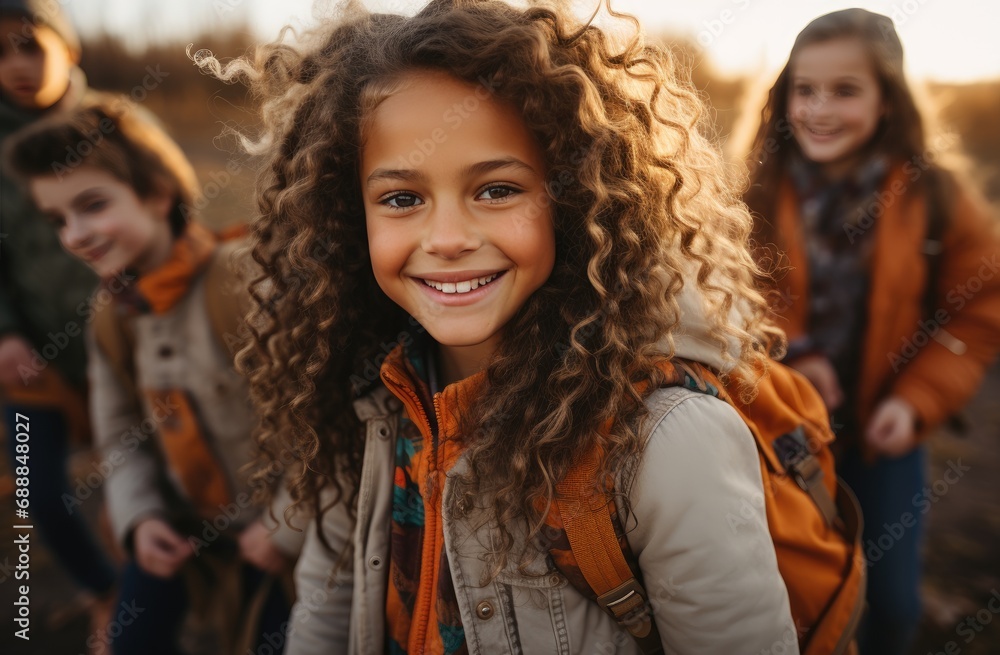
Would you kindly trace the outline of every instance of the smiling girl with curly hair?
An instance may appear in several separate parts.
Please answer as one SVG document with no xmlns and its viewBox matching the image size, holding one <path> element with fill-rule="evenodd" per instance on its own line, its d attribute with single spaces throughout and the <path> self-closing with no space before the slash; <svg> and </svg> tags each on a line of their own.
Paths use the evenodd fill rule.
<svg viewBox="0 0 1000 655">
<path fill-rule="evenodd" d="M 758 652 L 794 634 L 786 591 L 778 571 L 762 505 L 747 506 L 746 498 L 761 498 L 761 477 L 752 435 L 729 404 L 679 387 L 661 388 L 663 362 L 682 356 L 749 380 L 783 338 L 765 319 L 766 304 L 754 288 L 755 268 L 745 246 L 752 222 L 714 147 L 700 132 L 703 105 L 668 53 L 633 37 L 623 43 L 558 7 L 514 8 L 498 1 L 433 1 L 413 17 L 369 13 L 349 3 L 337 19 L 295 42 L 262 46 L 253 61 L 199 61 L 225 79 L 246 79 L 262 100 L 265 132 L 247 145 L 268 157 L 259 188 L 259 216 L 251 228 L 262 276 L 254 284 L 253 344 L 242 354 L 264 425 L 258 440 L 271 462 L 295 452 L 305 463 L 293 493 L 317 510 L 297 573 L 299 601 L 287 652 L 418 653 L 635 651 L 628 634 L 568 582 L 547 556 L 545 520 L 559 484 L 586 453 L 602 452 L 594 487 L 614 479 L 615 501 L 653 602 L 656 623 L 670 652 Z M 725 519 L 733 512 L 748 519 L 736 534 Z"/>
</svg>

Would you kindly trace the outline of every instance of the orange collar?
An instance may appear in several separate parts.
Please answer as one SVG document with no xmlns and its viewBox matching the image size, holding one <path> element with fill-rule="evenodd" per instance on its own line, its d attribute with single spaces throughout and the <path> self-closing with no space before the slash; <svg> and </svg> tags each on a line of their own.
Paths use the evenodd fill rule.
<svg viewBox="0 0 1000 655">
<path fill-rule="evenodd" d="M 215 235 L 204 226 L 193 222 L 188 224 L 183 234 L 174 241 L 169 257 L 165 263 L 156 269 L 139 277 L 132 287 L 134 293 L 131 298 L 126 295 L 121 298 L 122 302 L 138 311 L 162 314 L 173 308 L 187 293 L 193 281 L 207 265 L 210 260 L 218 241 Z"/>
<path fill-rule="evenodd" d="M 483 371 L 446 387 L 432 396 L 428 385 L 417 370 L 426 362 L 429 379 L 433 379 L 432 360 L 427 356 L 422 363 L 420 346 L 409 358 L 401 345 L 393 350 L 383 363 L 380 372 L 383 383 L 405 406 L 407 416 L 421 434 L 422 445 L 411 461 L 412 469 L 401 468 L 397 460 L 396 479 L 411 477 L 416 483 L 423 501 L 423 528 L 419 534 L 404 530 L 398 534 L 394 524 L 391 549 L 402 549 L 392 554 L 391 577 L 403 576 L 396 562 L 398 556 L 407 562 L 419 552 L 420 568 L 413 573 L 417 576 L 412 612 L 406 610 L 391 582 L 386 604 L 387 627 L 392 638 L 405 645 L 406 653 L 446 653 L 440 630 L 439 609 L 454 608 L 454 592 L 442 593 L 441 579 L 451 575 L 447 563 L 444 533 L 443 496 L 446 476 L 464 452 L 466 442 L 460 432 L 460 417 L 482 388 L 485 375 Z M 448 609 L 445 620 L 455 633 L 455 613 Z"/>
<path fill-rule="evenodd" d="M 404 405 L 411 420 L 418 426 L 428 443 L 436 437 L 440 441 L 460 439 L 459 431 L 461 414 L 471 404 L 483 387 L 485 380 L 485 371 L 481 371 L 467 378 L 446 386 L 442 391 L 431 395 L 427 386 L 417 373 L 412 363 L 408 360 L 403 345 L 398 345 L 386 358 L 381 367 L 380 374 L 383 383 Z"/>
</svg>

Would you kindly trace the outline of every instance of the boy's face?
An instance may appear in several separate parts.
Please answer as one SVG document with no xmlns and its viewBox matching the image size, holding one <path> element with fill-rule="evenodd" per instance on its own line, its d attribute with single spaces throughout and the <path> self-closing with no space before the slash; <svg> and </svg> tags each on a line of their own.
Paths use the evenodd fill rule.
<svg viewBox="0 0 1000 655">
<path fill-rule="evenodd" d="M 56 103 L 65 93 L 69 85 L 70 73 L 75 63 L 75 58 L 63 40 L 48 26 L 34 26 L 23 17 L 9 16 L 0 16 L 0 92 L 11 103 L 23 109 L 32 110 L 46 109 Z"/>
<path fill-rule="evenodd" d="M 171 199 L 164 195 L 145 200 L 139 197 L 132 187 L 102 169 L 83 166 L 59 178 L 55 175 L 33 178 L 30 183 L 30 190 L 37 205 L 57 229 L 60 241 L 67 251 L 85 262 L 102 278 L 110 277 L 126 268 L 136 268 L 140 273 L 155 269 L 169 258 L 172 240 L 168 217 Z"/>
</svg>

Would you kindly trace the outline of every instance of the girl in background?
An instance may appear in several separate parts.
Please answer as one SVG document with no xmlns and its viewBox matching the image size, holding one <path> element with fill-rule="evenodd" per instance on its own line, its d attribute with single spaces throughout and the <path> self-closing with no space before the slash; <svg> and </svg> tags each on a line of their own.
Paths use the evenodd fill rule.
<svg viewBox="0 0 1000 655">
<path fill-rule="evenodd" d="M 858 640 L 863 655 L 906 653 L 920 619 L 920 548 L 928 503 L 918 503 L 925 481 L 927 436 L 971 397 L 1000 347 L 1000 277 L 992 267 L 1000 250 L 996 227 L 980 199 L 960 179 L 933 163 L 935 154 L 926 147 L 924 125 L 904 76 L 902 46 L 890 18 L 858 8 L 818 17 L 798 35 L 788 61 L 770 92 L 750 156 L 751 186 L 745 197 L 754 215 L 759 256 L 773 262 L 777 250 L 787 266 L 775 279 L 776 311 L 790 340 L 785 362 L 810 378 L 831 410 L 842 451 L 837 470 L 857 494 L 865 514 L 864 544 L 883 544 L 888 533 L 894 544 L 876 557 L 869 553 L 868 617 Z"/>
</svg>

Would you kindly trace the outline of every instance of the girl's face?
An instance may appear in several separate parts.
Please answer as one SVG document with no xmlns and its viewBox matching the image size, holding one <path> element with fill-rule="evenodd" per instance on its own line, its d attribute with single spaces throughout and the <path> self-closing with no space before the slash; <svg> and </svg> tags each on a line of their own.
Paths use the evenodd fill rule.
<svg viewBox="0 0 1000 655">
<path fill-rule="evenodd" d="M 60 241 L 67 251 L 85 262 L 101 277 L 107 278 L 126 268 L 135 268 L 141 273 L 155 269 L 169 258 L 172 240 L 168 218 L 170 199 L 165 195 L 143 200 L 137 195 L 132 187 L 102 169 L 83 166 L 60 178 L 54 175 L 35 178 L 30 183 L 31 192 L 36 203 L 56 227 Z"/>
<path fill-rule="evenodd" d="M 497 347 L 503 327 L 548 278 L 555 262 L 555 239 L 542 154 L 517 110 L 493 99 L 485 88 L 466 83 L 441 72 L 417 71 L 407 76 L 404 88 L 384 100 L 374 112 L 361 155 L 360 181 L 364 200 L 370 254 L 375 277 L 382 290 L 423 325 L 442 348 L 442 358 L 455 365 L 461 378 L 482 368 Z"/>
<path fill-rule="evenodd" d="M 821 166 L 830 178 L 840 177 L 855 165 L 861 152 L 875 134 L 884 111 L 882 93 L 868 54 L 858 39 L 835 39 L 806 46 L 792 60 L 788 107 L 794 136 L 804 155 Z"/>
</svg>

